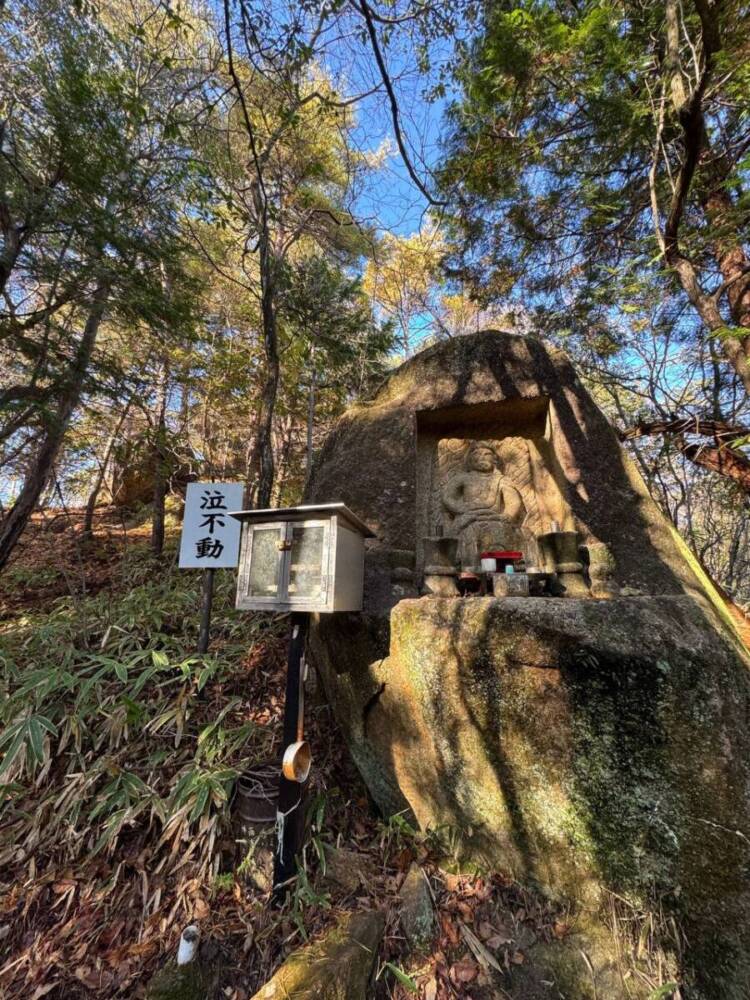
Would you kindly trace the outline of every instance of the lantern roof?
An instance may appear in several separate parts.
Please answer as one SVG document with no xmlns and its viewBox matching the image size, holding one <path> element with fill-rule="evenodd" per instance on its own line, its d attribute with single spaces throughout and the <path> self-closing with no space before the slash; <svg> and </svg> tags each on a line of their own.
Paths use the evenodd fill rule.
<svg viewBox="0 0 750 1000">
<path fill-rule="evenodd" d="M 364 522 L 342 502 L 279 508 L 254 509 L 230 512 L 230 516 L 244 522 L 293 521 L 300 521 L 318 517 L 330 517 L 335 515 L 339 516 L 348 523 L 365 537 L 375 537 L 374 534 Z"/>
</svg>

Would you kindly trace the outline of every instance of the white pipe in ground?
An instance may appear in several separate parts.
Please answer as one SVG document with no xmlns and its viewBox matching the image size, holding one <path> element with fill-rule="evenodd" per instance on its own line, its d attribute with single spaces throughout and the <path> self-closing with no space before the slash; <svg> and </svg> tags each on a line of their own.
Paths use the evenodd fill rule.
<svg viewBox="0 0 750 1000">
<path fill-rule="evenodd" d="M 197 925 L 190 925 L 183 930 L 179 944 L 177 956 L 177 965 L 180 966 L 192 962 L 196 955 L 200 936 L 200 931 Z"/>
</svg>

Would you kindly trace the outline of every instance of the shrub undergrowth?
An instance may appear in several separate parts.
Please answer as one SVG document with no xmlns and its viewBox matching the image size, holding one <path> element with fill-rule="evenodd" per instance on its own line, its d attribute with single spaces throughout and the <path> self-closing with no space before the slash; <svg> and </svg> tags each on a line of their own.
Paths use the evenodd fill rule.
<svg viewBox="0 0 750 1000">
<path fill-rule="evenodd" d="M 269 732 L 248 718 L 239 695 L 228 692 L 250 648 L 278 628 L 278 624 L 232 611 L 233 573 L 217 573 L 210 656 L 194 653 L 198 629 L 200 577 L 196 572 L 177 570 L 172 550 L 157 563 L 143 548 L 133 548 L 123 556 L 119 584 L 92 597 L 60 597 L 45 611 L 20 615 L 0 629 L 0 798 L 3 814 L 0 868 L 28 862 L 31 878 L 42 861 L 55 866 L 122 850 L 127 839 L 148 837 L 159 846 L 150 863 L 164 867 L 193 855 L 204 868 L 219 872 L 217 841 L 220 821 L 238 773 L 255 757 L 269 753 Z"/>
</svg>

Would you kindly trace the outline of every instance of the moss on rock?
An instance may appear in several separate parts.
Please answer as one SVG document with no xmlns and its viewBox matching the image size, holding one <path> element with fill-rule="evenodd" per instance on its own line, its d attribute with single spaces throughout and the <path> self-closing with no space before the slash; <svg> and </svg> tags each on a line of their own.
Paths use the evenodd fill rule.
<svg viewBox="0 0 750 1000">
<path fill-rule="evenodd" d="M 506 870 L 562 900 L 573 901 L 592 929 L 609 890 L 643 910 L 666 911 L 682 929 L 689 945 L 679 956 L 683 977 L 695 998 L 727 997 L 737 1000 L 750 994 L 750 883 L 748 879 L 748 783 L 750 695 L 747 665 L 705 616 L 710 613 L 688 597 L 624 598 L 603 602 L 556 599 L 477 599 L 466 601 L 430 597 L 400 603 L 392 612 L 390 655 L 360 663 L 358 682 L 322 663 L 326 686 L 336 708 L 342 691 L 346 712 L 338 713 L 375 797 L 387 788 L 381 807 L 387 812 L 396 788 L 423 827 L 449 826 L 459 833 L 465 855 Z M 372 650 L 364 617 L 356 648 Z M 675 940 L 664 940 L 664 949 L 675 951 Z"/>
<path fill-rule="evenodd" d="M 327 1000 L 366 1000 L 374 963 L 385 925 L 384 915 L 379 910 L 344 914 L 336 926 L 322 938 L 293 953 L 266 984 L 254 995 L 253 1000 Z"/>
<path fill-rule="evenodd" d="M 146 995 L 147 1000 L 211 1000 L 215 984 L 213 976 L 207 974 L 198 960 L 186 965 L 178 966 L 175 962 L 171 962 L 158 972 L 150 982 Z"/>
<path fill-rule="evenodd" d="M 467 857 L 507 871 L 576 906 L 586 940 L 598 939 L 599 915 L 614 893 L 666 930 L 659 945 L 679 963 L 682 993 L 691 1000 L 739 1000 L 750 995 L 750 804 L 750 684 L 747 658 L 712 586 L 648 494 L 646 486 L 566 357 L 538 339 L 487 331 L 431 347 L 399 367 L 371 400 L 347 410 L 320 452 L 309 486 L 307 501 L 345 501 L 376 534 L 365 560 L 364 614 L 321 617 L 311 631 L 312 655 L 354 758 L 383 814 L 409 809 L 423 827 L 453 827 Z M 622 597 L 611 600 L 403 598 L 392 568 L 422 567 L 424 543 L 440 515 L 439 452 L 444 439 L 501 440 L 518 434 L 533 442 L 544 470 L 533 490 L 550 518 L 560 496 L 583 543 L 607 548 Z M 605 946 L 597 945 L 602 971 L 609 965 Z M 568 988 L 570 996 L 585 997 L 586 984 Z"/>
</svg>

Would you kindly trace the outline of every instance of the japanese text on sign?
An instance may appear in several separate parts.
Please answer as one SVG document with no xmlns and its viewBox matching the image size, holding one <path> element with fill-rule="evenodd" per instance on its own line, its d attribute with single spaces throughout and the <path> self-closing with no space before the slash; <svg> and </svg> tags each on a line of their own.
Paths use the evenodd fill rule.
<svg viewBox="0 0 750 1000">
<path fill-rule="evenodd" d="M 238 561 L 240 530 L 240 522 L 228 515 L 242 508 L 243 488 L 242 483 L 191 483 L 187 486 L 185 510 L 181 542 L 179 564 L 180 568 L 223 568 L 236 566 Z"/>
</svg>

